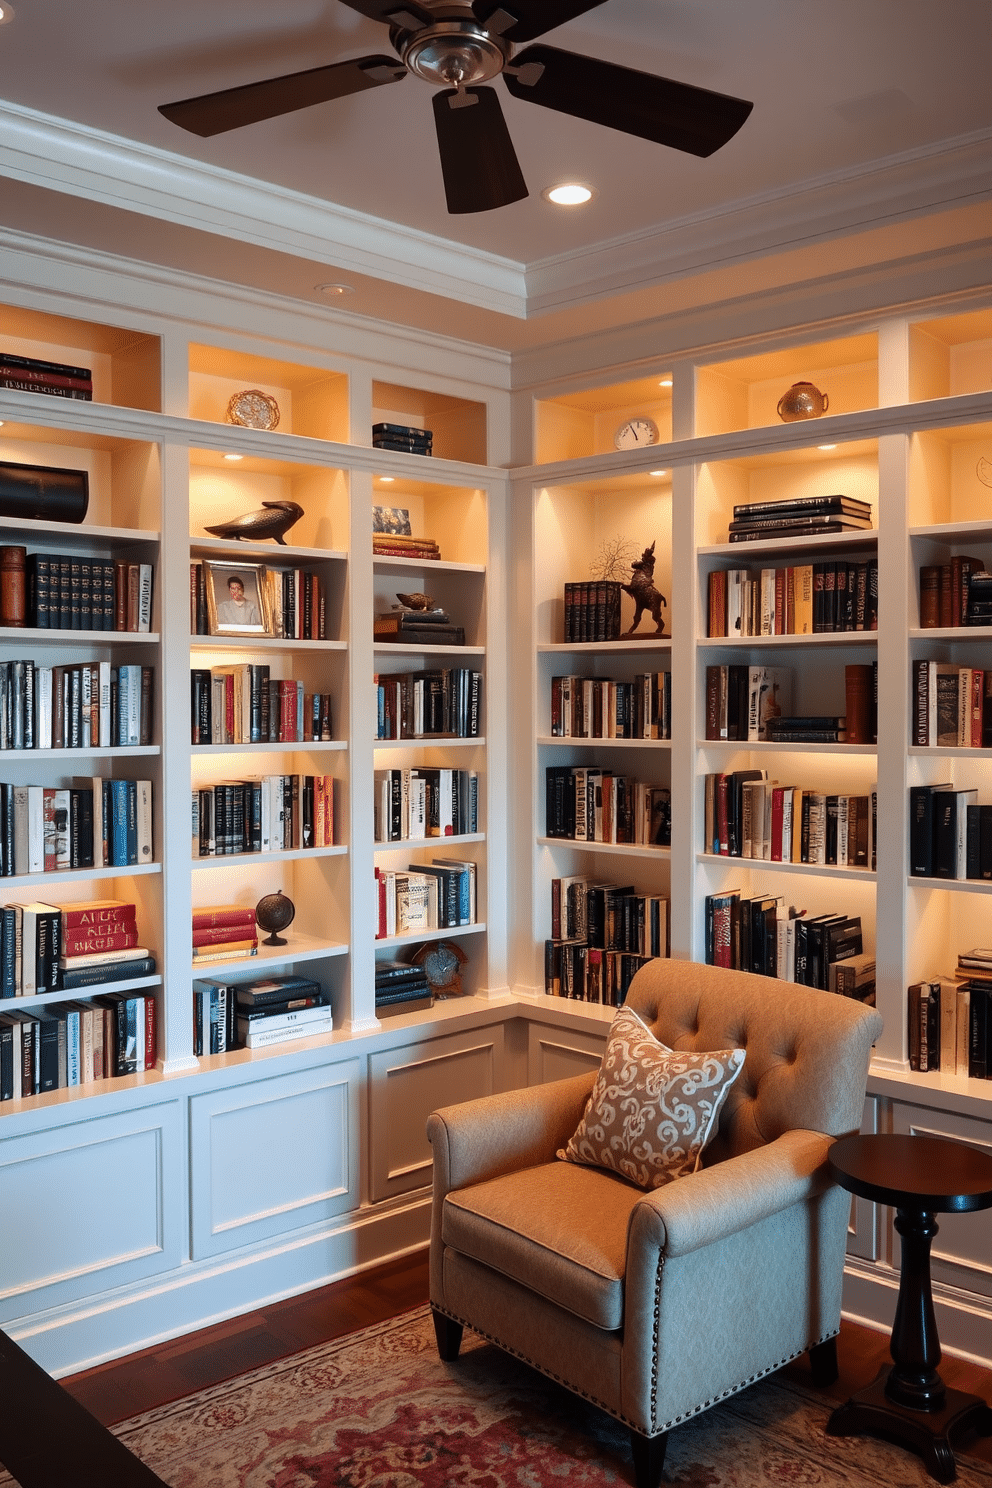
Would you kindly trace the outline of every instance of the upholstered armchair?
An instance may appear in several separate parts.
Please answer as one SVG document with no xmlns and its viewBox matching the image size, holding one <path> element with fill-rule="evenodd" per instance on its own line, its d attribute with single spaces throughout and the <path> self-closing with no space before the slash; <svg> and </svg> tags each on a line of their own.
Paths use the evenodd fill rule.
<svg viewBox="0 0 992 1488">
<path fill-rule="evenodd" d="M 834 1379 L 850 1196 L 829 1182 L 824 1162 L 832 1140 L 860 1126 L 871 1045 L 883 1025 L 877 1012 L 855 1001 L 766 978 L 682 961 L 657 960 L 637 972 L 626 1001 L 661 1043 L 676 1051 L 745 1050 L 743 1066 L 729 1084 L 698 1170 L 646 1190 L 616 1171 L 556 1157 L 575 1134 L 597 1080 L 596 1072 L 438 1110 L 427 1123 L 435 1161 L 430 1266 L 431 1301 L 441 1358 L 455 1360 L 465 1324 L 623 1421 L 630 1428 L 637 1488 L 658 1488 L 669 1430 L 808 1350 L 818 1379 Z"/>
</svg>

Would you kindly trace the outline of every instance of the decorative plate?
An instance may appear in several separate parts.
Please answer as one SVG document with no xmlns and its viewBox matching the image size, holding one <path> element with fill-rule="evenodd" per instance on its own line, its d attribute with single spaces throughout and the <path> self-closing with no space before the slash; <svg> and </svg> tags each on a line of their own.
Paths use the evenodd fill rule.
<svg viewBox="0 0 992 1488">
<path fill-rule="evenodd" d="M 263 430 L 272 430 L 279 424 L 280 412 L 276 399 L 258 389 L 247 389 L 236 394 L 230 399 L 227 409 L 227 421 L 233 424 Z"/>
</svg>

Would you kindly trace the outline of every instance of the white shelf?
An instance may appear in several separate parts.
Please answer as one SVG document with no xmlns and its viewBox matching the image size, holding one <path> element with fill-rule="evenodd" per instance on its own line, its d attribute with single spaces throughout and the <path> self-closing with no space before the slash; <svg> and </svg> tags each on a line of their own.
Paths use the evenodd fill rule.
<svg viewBox="0 0 992 1488">
<path fill-rule="evenodd" d="M 460 646 L 426 645 L 418 643 L 386 643 L 375 641 L 374 646 L 375 655 L 402 656 L 418 655 L 459 656 L 485 657 L 485 647 L 477 646 Z"/>
<path fill-rule="evenodd" d="M 308 564 L 328 561 L 343 563 L 348 562 L 348 553 L 342 550 L 292 546 L 288 544 L 284 546 L 270 542 L 192 535 L 190 539 L 190 555 L 192 559 L 203 558 L 226 557 L 235 562 L 240 557 L 249 561 L 271 560 L 264 565 L 270 568 L 299 568 L 301 561 Z"/>
<path fill-rule="evenodd" d="M 768 752 L 773 753 L 827 754 L 877 757 L 877 744 L 863 744 L 773 741 L 717 740 L 697 739 L 696 749 L 709 751 L 716 750 L 734 753 L 742 751 Z"/>
<path fill-rule="evenodd" d="M 70 869 L 47 873 L 30 874 L 5 877 L 0 882 L 4 888 L 15 889 L 25 887 L 54 889 L 58 884 L 90 880 L 107 880 L 159 874 L 163 871 L 161 861 L 139 865 Z"/>
<path fill-rule="evenodd" d="M 406 838 L 387 841 L 375 840 L 374 849 L 377 855 L 388 852 L 402 852 L 430 848 L 446 847 L 450 845 L 485 842 L 486 838 L 485 833 L 475 833 L 457 834 L 419 838 Z"/>
<path fill-rule="evenodd" d="M 288 754 L 317 751 L 338 752 L 348 749 L 348 740 L 333 740 L 331 741 L 291 741 L 227 744 L 191 745 L 192 758 L 231 755 L 262 755 L 274 753 Z"/>
<path fill-rule="evenodd" d="M 486 741 L 484 736 L 423 735 L 406 737 L 399 739 L 374 739 L 373 744 L 375 750 L 408 750 L 412 748 L 427 746 L 432 747 L 441 746 L 445 748 L 454 747 L 485 747 Z"/>
<path fill-rule="evenodd" d="M 538 837 L 537 844 L 544 847 L 574 849 L 581 851 L 637 857 L 648 859 L 671 858 L 671 848 L 667 846 L 655 846 L 644 844 L 623 844 L 587 841 L 569 838 Z"/>
<path fill-rule="evenodd" d="M 992 881 L 968 879 L 956 879 L 915 876 L 910 875 L 907 880 L 907 887 L 914 889 L 940 890 L 949 892 L 987 895 L 992 894 Z"/>
<path fill-rule="evenodd" d="M 340 844 L 329 847 L 292 849 L 266 852 L 211 855 L 203 857 L 193 857 L 191 861 L 193 869 L 211 869 L 231 867 L 244 867 L 261 864 L 332 857 L 342 857 L 348 854 L 348 847 Z"/>
<path fill-rule="evenodd" d="M 696 854 L 697 861 L 709 865 L 719 865 L 767 871 L 804 874 L 825 878 L 836 878 L 854 881 L 876 882 L 877 874 L 871 870 L 834 865 L 788 862 L 700 852 Z"/>
<path fill-rule="evenodd" d="M 695 644 L 700 651 L 733 649 L 738 650 L 791 647 L 823 647 L 870 646 L 878 644 L 878 630 L 830 632 L 801 635 L 786 634 L 771 636 L 746 636 L 700 637 Z"/>
<path fill-rule="evenodd" d="M 98 746 L 76 748 L 0 750 L 0 764 L 26 760 L 53 761 L 76 761 L 97 758 L 113 760 L 127 758 L 156 757 L 161 754 L 161 745 L 155 744 L 143 746 L 102 747 Z"/>
<path fill-rule="evenodd" d="M 485 575 L 486 565 L 455 562 L 441 559 L 421 558 L 406 558 L 395 556 L 373 555 L 373 568 L 375 572 L 406 571 L 412 570 L 419 571 L 427 570 L 431 573 L 448 573 Z"/>
<path fill-rule="evenodd" d="M 111 630 L 86 630 L 20 627 L 16 628 L 5 627 L 0 632 L 0 642 L 10 645 L 21 641 L 28 642 L 33 646 L 45 645 L 78 647 L 84 645 L 88 650 L 100 645 L 117 644 L 150 646 L 159 644 L 160 637 L 157 632 L 138 632 Z"/>
<path fill-rule="evenodd" d="M 287 945 L 283 947 L 266 946 L 260 941 L 257 955 L 225 958 L 192 963 L 192 973 L 193 978 L 206 977 L 239 969 L 252 970 L 264 966 L 268 971 L 277 966 L 346 955 L 349 949 L 347 944 L 323 941 L 300 935 L 287 936 Z"/>
<path fill-rule="evenodd" d="M 812 561 L 817 561 L 815 555 L 837 550 L 860 552 L 877 550 L 879 537 L 878 528 L 854 531 L 832 532 L 791 537 L 767 538 L 735 543 L 730 542 L 700 547 L 696 552 L 699 559 L 715 558 L 735 560 L 733 567 L 749 568 L 748 554 L 782 553 L 786 555 L 810 553 Z"/>
<path fill-rule="evenodd" d="M 231 649 L 243 651 L 275 652 L 284 651 L 344 652 L 348 650 L 347 642 L 330 640 L 311 640 L 250 636 L 207 636 L 195 635 L 190 637 L 190 652 L 208 651 L 216 649 Z"/>
<path fill-rule="evenodd" d="M 486 933 L 488 927 L 484 921 L 472 924 L 447 927 L 379 938 L 374 941 L 376 949 L 432 942 L 470 935 L 477 935 Z"/>
<path fill-rule="evenodd" d="M 611 653 L 619 655 L 639 651 L 668 654 L 672 649 L 672 636 L 658 638 L 636 636 L 612 641 L 545 643 L 538 644 L 536 649 L 539 654 L 556 654 L 560 655 L 579 654 L 604 655 Z"/>
<path fill-rule="evenodd" d="M 992 634 L 992 626 L 962 626 L 958 627 L 945 627 L 911 628 L 908 632 L 909 642 L 926 641 L 949 641 L 953 642 L 975 640 L 988 642 Z"/>
<path fill-rule="evenodd" d="M 7 532 L 17 536 L 33 550 L 37 550 L 33 538 L 36 533 L 49 537 L 74 540 L 71 546 L 87 547 L 97 543 L 105 545 L 159 544 L 161 532 L 139 529 L 93 525 L 84 522 L 80 524 L 31 519 L 29 526 L 24 520 L 10 517 L 0 517 L 0 533 Z"/>
<path fill-rule="evenodd" d="M 672 743 L 671 739 L 639 739 L 608 737 L 591 737 L 538 735 L 536 741 L 539 746 L 568 747 L 574 746 L 596 748 L 650 750 L 654 749 L 671 750 Z"/>
<path fill-rule="evenodd" d="M 101 983 L 90 986 L 66 989 L 51 993 L 31 995 L 2 1000 L 3 1011 L 35 1007 L 67 1001 L 85 1001 L 101 995 L 145 989 L 162 985 L 164 979 L 158 974 Z"/>
</svg>

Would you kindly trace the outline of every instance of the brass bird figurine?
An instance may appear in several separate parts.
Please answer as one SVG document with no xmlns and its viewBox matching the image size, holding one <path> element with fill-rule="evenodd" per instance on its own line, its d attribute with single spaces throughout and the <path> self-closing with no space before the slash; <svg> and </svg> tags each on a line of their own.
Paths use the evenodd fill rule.
<svg viewBox="0 0 992 1488">
<path fill-rule="evenodd" d="M 206 532 L 225 538 L 258 541 L 271 538 L 281 545 L 285 545 L 283 534 L 303 516 L 305 510 L 298 504 L 290 500 L 263 501 L 263 508 L 243 515 L 227 522 L 205 527 Z"/>
<path fill-rule="evenodd" d="M 434 608 L 433 597 L 421 592 L 413 593 L 397 593 L 397 599 L 405 606 L 416 611 L 427 611 Z"/>
</svg>

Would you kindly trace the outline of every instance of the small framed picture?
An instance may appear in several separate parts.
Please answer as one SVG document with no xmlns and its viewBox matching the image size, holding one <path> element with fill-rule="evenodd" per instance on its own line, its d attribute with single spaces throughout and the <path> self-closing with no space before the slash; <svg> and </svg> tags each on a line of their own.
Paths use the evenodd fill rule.
<svg viewBox="0 0 992 1488">
<path fill-rule="evenodd" d="M 271 616 L 265 566 L 251 563 L 204 560 L 204 572 L 210 635 L 271 636 Z"/>
<path fill-rule="evenodd" d="M 387 533 L 397 535 L 410 536 L 412 532 L 410 514 L 408 509 L 395 507 L 373 506 L 373 533 Z"/>
</svg>

